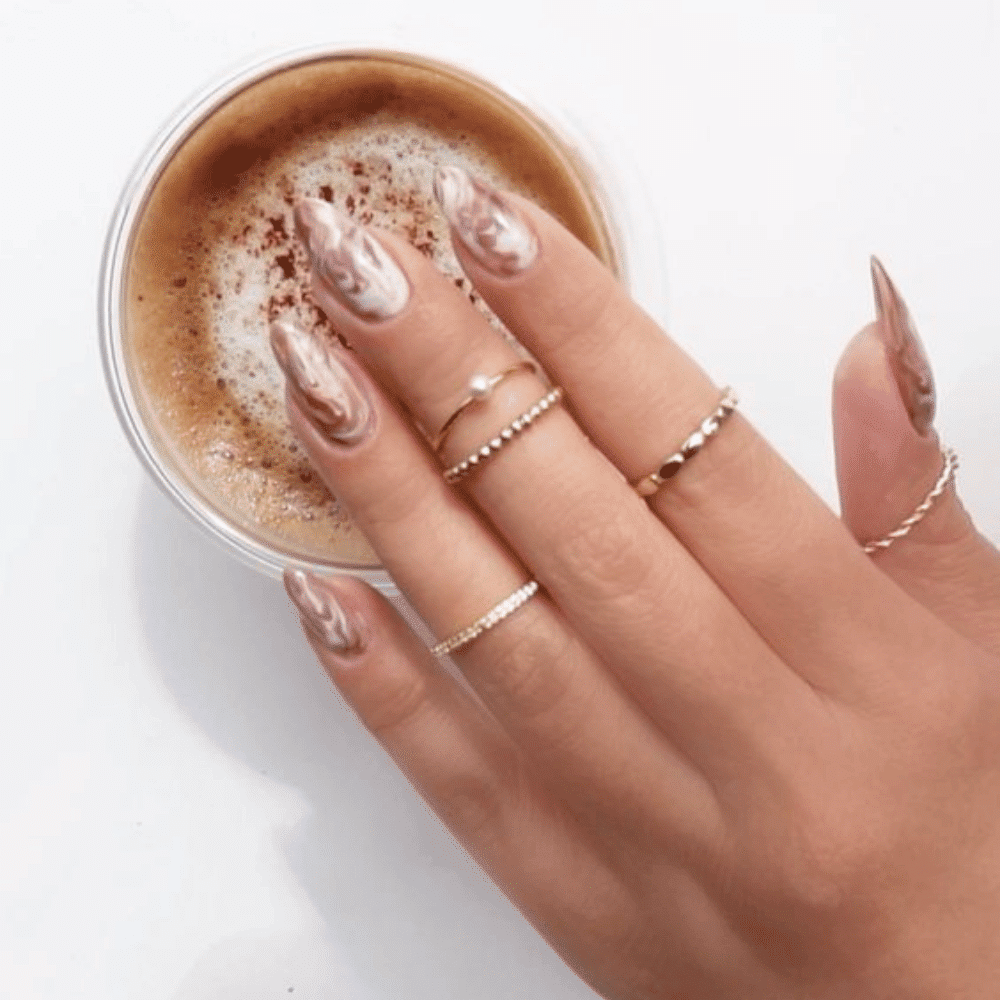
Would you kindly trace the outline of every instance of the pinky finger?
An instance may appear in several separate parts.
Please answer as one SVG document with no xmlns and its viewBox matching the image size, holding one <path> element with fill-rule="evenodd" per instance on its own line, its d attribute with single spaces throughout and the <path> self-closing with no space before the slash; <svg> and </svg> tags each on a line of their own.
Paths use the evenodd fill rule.
<svg viewBox="0 0 1000 1000">
<path fill-rule="evenodd" d="M 584 884 L 607 886 L 608 876 L 584 840 L 576 838 L 571 821 L 535 780 L 516 746 L 478 701 L 441 667 L 384 597 L 352 577 L 325 578 L 286 569 L 285 583 L 316 655 L 342 695 L 447 828 L 494 881 L 541 930 L 551 919 L 551 906 L 572 905 L 573 901 L 556 897 Z"/>
</svg>

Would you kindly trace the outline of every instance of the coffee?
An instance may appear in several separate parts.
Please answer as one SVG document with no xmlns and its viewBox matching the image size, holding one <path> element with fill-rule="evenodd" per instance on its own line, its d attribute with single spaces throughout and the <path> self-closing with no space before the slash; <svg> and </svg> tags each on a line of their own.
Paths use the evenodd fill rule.
<svg viewBox="0 0 1000 1000">
<path fill-rule="evenodd" d="M 503 188 L 523 194 L 557 216 L 606 263 L 615 266 L 615 250 L 588 178 L 551 133 L 502 93 L 451 68 L 414 57 L 358 53 L 317 58 L 276 71 L 236 92 L 192 130 L 159 173 L 136 222 L 124 272 L 122 352 L 135 399 L 159 457 L 208 506 L 282 557 L 354 568 L 378 566 L 369 546 L 316 476 L 286 426 L 283 380 L 267 346 L 269 321 L 294 318 L 337 335 L 310 297 L 307 259 L 294 234 L 292 207 L 304 196 L 325 198 L 354 219 L 403 234 L 486 311 L 453 255 L 446 225 L 430 191 L 434 166 L 453 162 Z"/>
</svg>

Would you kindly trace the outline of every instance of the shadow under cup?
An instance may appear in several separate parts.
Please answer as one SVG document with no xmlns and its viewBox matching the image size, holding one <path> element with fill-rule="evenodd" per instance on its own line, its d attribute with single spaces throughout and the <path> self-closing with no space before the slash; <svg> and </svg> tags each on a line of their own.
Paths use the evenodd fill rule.
<svg viewBox="0 0 1000 1000">
<path fill-rule="evenodd" d="M 313 472 L 286 425 L 283 379 L 269 349 L 268 322 L 291 317 L 337 335 L 310 297 L 308 262 L 294 235 L 293 206 L 304 196 L 326 198 L 360 222 L 397 231 L 419 247 L 482 309 L 486 309 L 454 258 L 445 221 L 432 197 L 431 179 L 436 164 L 455 163 L 501 187 L 528 196 L 558 218 L 622 278 L 622 248 L 602 186 L 564 132 L 492 85 L 448 64 L 397 52 L 328 50 L 282 56 L 251 66 L 202 92 L 170 121 L 134 170 L 120 201 L 108 238 L 101 275 L 100 316 L 105 368 L 113 399 L 129 440 L 161 488 L 203 528 L 254 567 L 276 576 L 288 565 L 356 574 L 390 595 L 396 591 L 366 541 Z"/>
</svg>

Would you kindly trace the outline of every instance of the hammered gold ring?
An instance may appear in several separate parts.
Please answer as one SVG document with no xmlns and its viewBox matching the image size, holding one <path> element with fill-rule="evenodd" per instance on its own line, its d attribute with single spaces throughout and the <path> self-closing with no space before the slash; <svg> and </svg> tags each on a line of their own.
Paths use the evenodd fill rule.
<svg viewBox="0 0 1000 1000">
<path fill-rule="evenodd" d="M 698 453 L 709 439 L 714 436 L 736 408 L 738 401 L 737 395 L 731 387 L 727 387 L 718 405 L 685 440 L 676 451 L 666 456 L 660 463 L 655 471 L 643 477 L 632 484 L 637 493 L 644 498 L 653 495 L 689 461 Z"/>
</svg>

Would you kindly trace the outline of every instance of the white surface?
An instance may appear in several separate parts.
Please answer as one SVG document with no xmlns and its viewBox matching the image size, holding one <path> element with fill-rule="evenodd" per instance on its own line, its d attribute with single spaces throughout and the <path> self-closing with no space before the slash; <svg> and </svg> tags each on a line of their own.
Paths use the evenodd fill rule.
<svg viewBox="0 0 1000 1000">
<path fill-rule="evenodd" d="M 282 592 L 204 541 L 146 482 L 116 423 L 103 385 L 95 329 L 95 285 L 104 230 L 127 171 L 165 115 L 205 81 L 256 50 L 340 39 L 371 39 L 451 56 L 560 109 L 600 141 L 622 176 L 637 176 L 651 216 L 662 224 L 672 330 L 718 378 L 739 387 L 746 410 L 827 499 L 834 500 L 828 381 L 842 345 L 872 314 L 866 257 L 876 250 L 907 297 L 935 364 L 941 398 L 939 428 L 962 453 L 961 492 L 989 535 L 1000 537 L 1000 453 L 995 386 L 1000 370 L 996 291 L 1000 222 L 1000 16 L 995 0 L 790 2 L 538 3 L 337 4 L 334 0 L 281 2 L 4 0 L 0 9 L 0 73 L 3 309 L 0 407 L 0 572 L 4 630 L 0 744 L 0 996 L 49 1000 L 157 1000 L 585 998 L 591 995 L 463 856 L 344 710 L 301 642 Z"/>
</svg>

